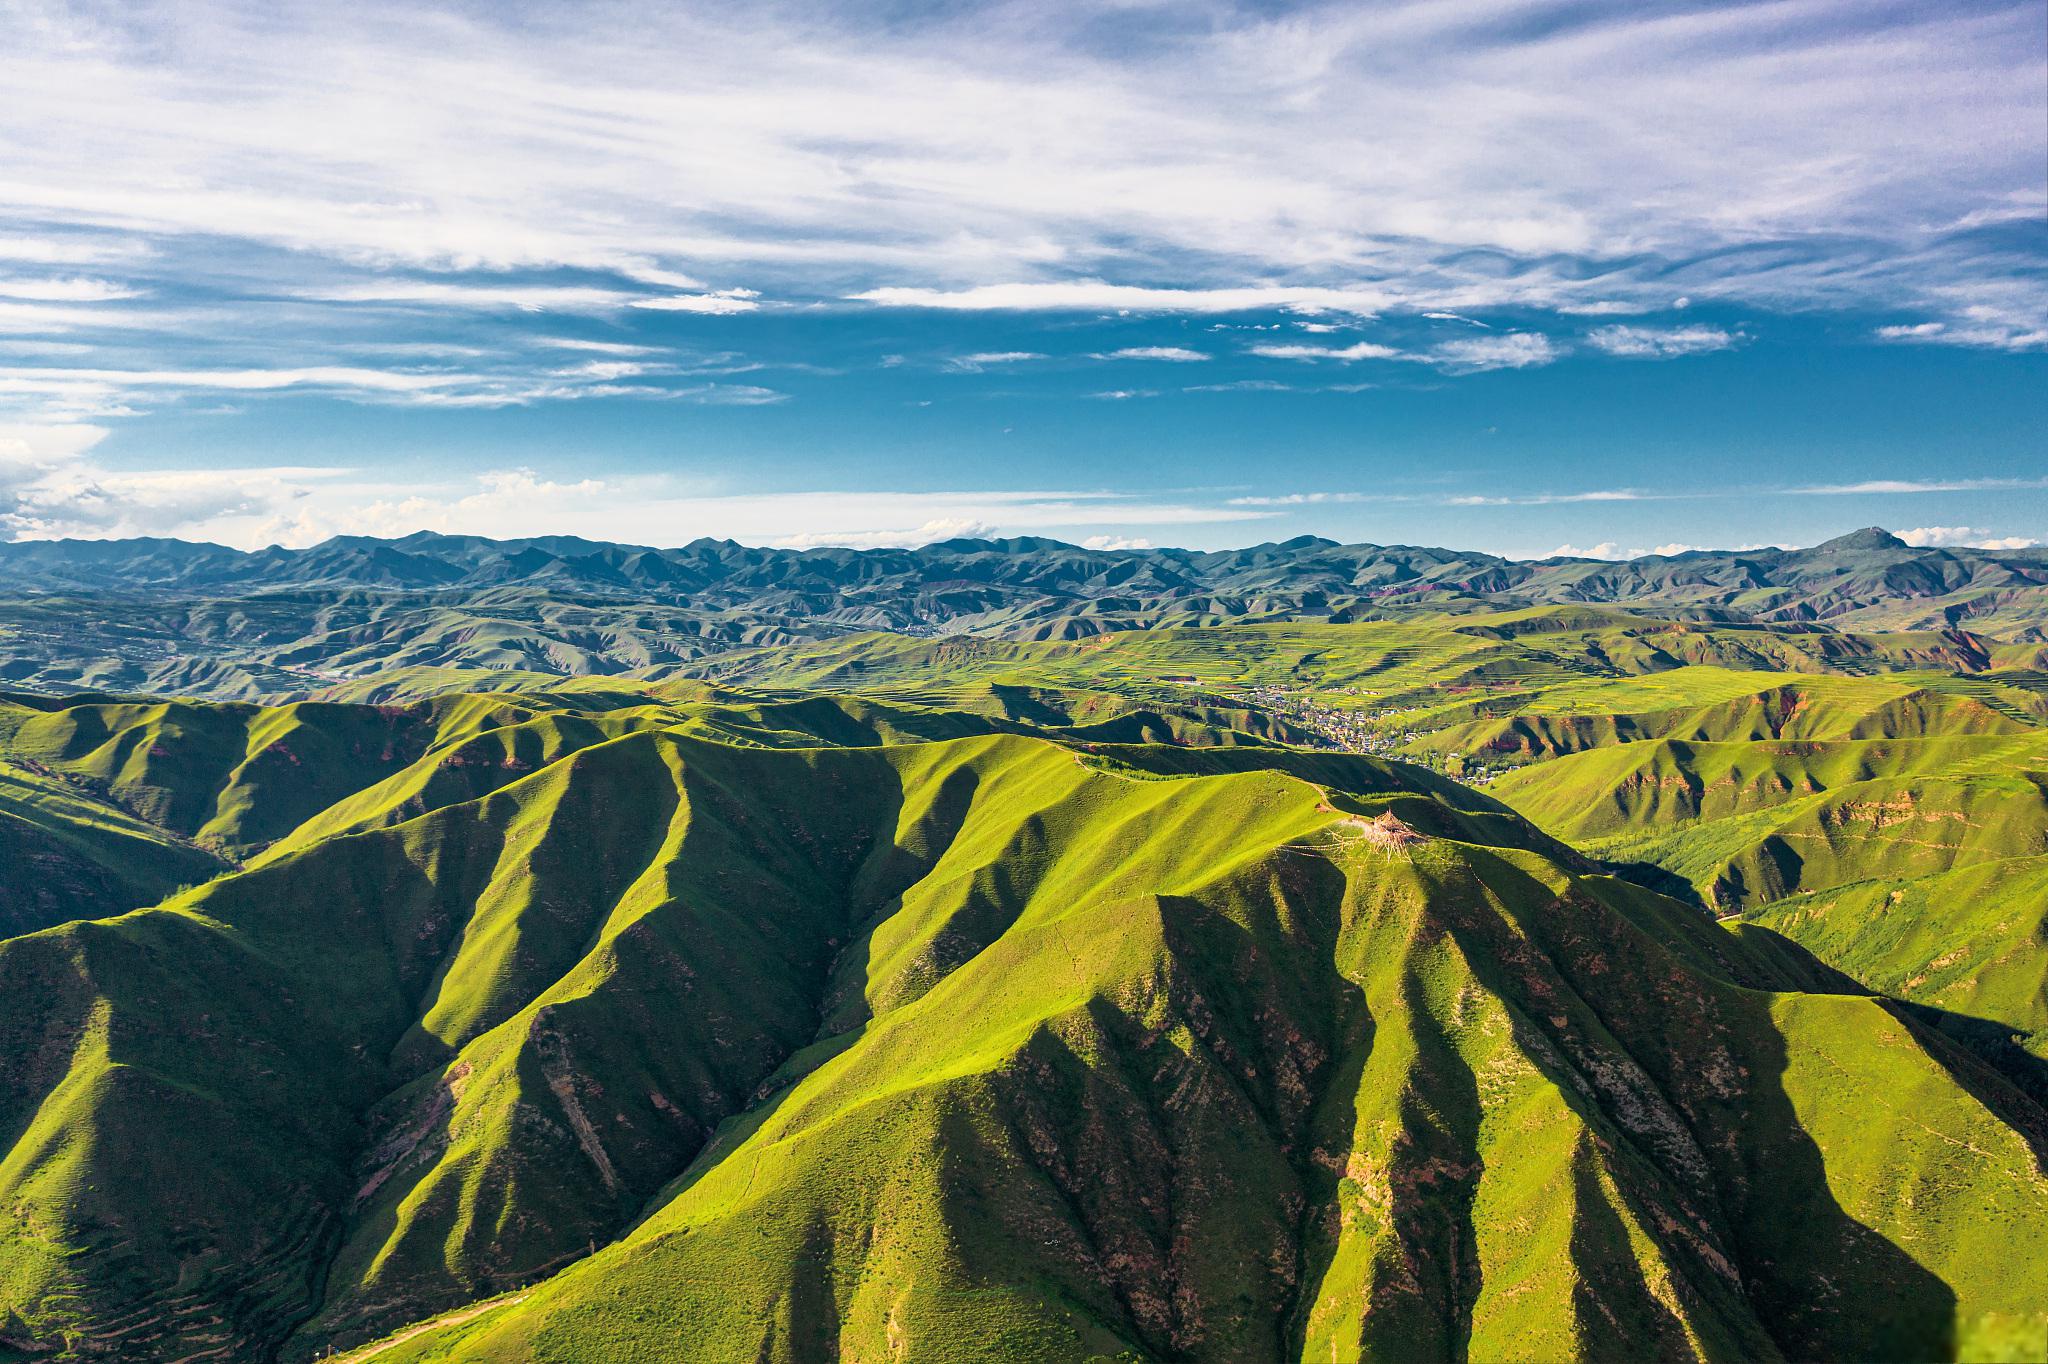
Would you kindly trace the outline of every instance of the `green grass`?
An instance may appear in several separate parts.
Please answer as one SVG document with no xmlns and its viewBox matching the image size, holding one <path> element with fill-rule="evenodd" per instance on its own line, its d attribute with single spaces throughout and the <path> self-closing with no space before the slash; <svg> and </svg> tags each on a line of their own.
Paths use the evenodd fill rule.
<svg viewBox="0 0 2048 1364">
<path fill-rule="evenodd" d="M 1251 625 L 1034 642 L 867 637 L 732 656 L 708 679 L 504 677 L 480 691 L 419 668 L 356 689 L 367 700 L 272 707 L 97 700 L 0 704 L 0 811 L 88 866 L 202 881 L 156 907 L 0 941 L 0 1346 L 73 1358 L 306 1360 L 422 1323 L 379 1361 L 616 1361 L 876 1359 L 1994 1358 L 2048 1350 L 2033 1244 L 2048 1239 L 2048 1114 L 1982 1032 L 1997 1024 L 2043 1054 L 2044 735 L 2025 685 L 1930 672 L 1938 641 L 1680 625 L 1609 610 L 1550 609 L 1353 625 Z M 1457 752 L 1475 732 L 1540 739 L 1486 792 L 1387 757 L 1311 750 L 1253 688 L 1310 698 Z M 1745 909 L 1728 923 L 1615 875 L 1585 852 L 1650 860 Z"/>
</svg>

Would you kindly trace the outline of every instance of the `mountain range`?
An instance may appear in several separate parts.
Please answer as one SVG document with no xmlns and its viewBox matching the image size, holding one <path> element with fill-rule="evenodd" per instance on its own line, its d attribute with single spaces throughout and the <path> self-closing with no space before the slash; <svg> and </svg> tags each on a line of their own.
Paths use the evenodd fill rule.
<svg viewBox="0 0 2048 1364">
<path fill-rule="evenodd" d="M 1045 640 L 1257 620 L 1350 621 L 1572 603 L 1647 606 L 1668 617 L 1854 630 L 1950 630 L 2016 646 L 2048 644 L 2048 550 L 1918 549 L 1874 527 L 1805 550 L 1705 551 L 1619 562 L 1565 558 L 1528 562 L 1433 548 L 1341 544 L 1313 537 L 1228 551 L 1089 549 L 1046 539 L 954 540 L 914 549 L 768 549 L 709 539 L 668 550 L 559 537 L 501 540 L 422 533 L 392 540 L 344 536 L 307 549 L 240 550 L 173 540 L 55 541 L 0 544 L 0 680 L 37 690 L 143 690 L 236 699 L 284 699 L 394 664 L 534 670 L 542 673 L 672 675 L 710 654 L 876 630 Z"/>
</svg>

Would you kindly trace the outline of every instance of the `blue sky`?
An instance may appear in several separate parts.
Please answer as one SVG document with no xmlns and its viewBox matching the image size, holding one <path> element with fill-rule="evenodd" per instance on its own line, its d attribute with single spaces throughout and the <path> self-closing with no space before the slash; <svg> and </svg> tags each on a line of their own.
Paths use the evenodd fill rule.
<svg viewBox="0 0 2048 1364">
<path fill-rule="evenodd" d="M 1796 0 L 1739 5 L 1502 3 L 1062 5 L 456 7 L 6 4 L 0 104 L 0 536 L 173 534 L 250 546 L 429 528 L 506 535 L 558 531 L 666 545 L 710 533 L 762 544 L 903 544 L 967 533 L 1218 547 L 1298 535 L 1448 545 L 1528 556 L 1807 542 L 1875 522 L 1935 545 L 2048 541 L 2048 25 L 2038 1 L 1934 5 Z"/>
</svg>

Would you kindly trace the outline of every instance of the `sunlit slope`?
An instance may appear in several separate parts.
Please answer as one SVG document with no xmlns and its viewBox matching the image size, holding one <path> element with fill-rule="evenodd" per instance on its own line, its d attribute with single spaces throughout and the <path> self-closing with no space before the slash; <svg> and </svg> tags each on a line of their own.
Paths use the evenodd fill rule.
<svg viewBox="0 0 2048 1364">
<path fill-rule="evenodd" d="M 1030 908 L 933 986 L 794 1060 L 618 1243 L 504 1307 L 400 1345 L 390 1359 L 1271 1358 L 1932 1358 L 2035 1313 L 2033 1276 L 2007 1254 L 2005 1236 L 2045 1226 L 2048 1187 L 2026 1142 L 2000 1115 L 2042 1115 L 1951 1047 L 1867 999 L 1788 993 L 1781 953 L 1756 954 L 1682 908 L 1606 878 L 1575 878 L 1537 855 L 1440 839 L 1384 849 L 1320 807 L 1381 808 L 1384 799 L 1289 801 L 1284 788 L 1238 859 L 1198 868 L 1163 864 L 1164 888 L 1135 896 L 1114 885 Z M 838 971 L 842 989 L 874 977 L 857 955 Z"/>
<path fill-rule="evenodd" d="M 332 801 L 416 757 L 433 740 L 433 720 L 424 714 L 307 703 L 271 708 L 227 702 L 56 702 L 4 716 L 4 751 L 88 782 L 142 820 L 235 857 L 264 845 Z"/>
<path fill-rule="evenodd" d="M 2017 1030 L 2032 1055 L 2048 1062 L 2048 857 L 2004 859 L 1919 878 L 1870 880 L 1762 904 L 1746 918 L 1794 938 L 1847 973 L 1885 993 Z"/>
<path fill-rule="evenodd" d="M 0 950 L 5 998 L 36 1002 L 9 1013 L 7 1125 L 24 1136 L 8 1161 L 7 1198 L 26 1234 L 4 1238 L 11 1307 L 46 1335 L 67 1320 L 138 1323 L 127 1348 L 186 1327 L 181 1304 L 201 1301 L 260 1338 L 298 1312 L 333 1239 L 344 1242 L 328 1290 L 336 1312 L 357 1317 L 459 1298 L 500 1276 L 521 1276 L 603 1238 L 790 1049 L 816 1033 L 825 962 L 875 910 L 847 901 L 854 854 L 889 833 L 918 765 L 967 754 L 927 786 L 942 836 L 958 805 L 1014 762 L 1036 765 L 1003 789 L 1024 792 L 1014 818 L 1029 821 L 1045 769 L 1158 802 L 1169 786 L 1089 772 L 1066 749 L 1012 737 L 892 750 L 749 750 L 650 732 L 582 749 L 491 794 L 373 834 L 334 838 L 194 893 L 169 909 L 22 938 Z M 605 1162 L 590 1161 L 596 1195 L 562 1176 L 587 1160 L 558 1082 L 619 1092 L 603 1056 L 657 1073 L 634 1113 L 648 1150 L 637 1160 L 617 1131 Z M 502 1131 L 510 1144 L 451 1142 L 452 1155 L 408 1130 L 444 1080 L 449 1104 L 470 1093 L 459 1132 Z M 897 944 L 903 980 L 944 968 L 950 936 Z M 367 1155 L 353 1145 L 355 1116 L 377 1106 L 384 1135 Z M 1000 856 L 1023 833 L 990 834 L 997 882 L 1027 874 Z M 639 1011 L 656 1033 L 640 1054 L 623 1019 Z M 185 1245 L 211 1246 L 218 1264 L 179 1263 Z M 123 1186 L 120 1172 L 144 1167 L 163 1187 Z M 591 1038 L 592 1056 L 549 1056 L 575 1037 Z M 249 1201 L 211 1199 L 221 1180 L 249 1189 Z M 423 1244 L 446 1261 L 432 1272 L 409 1259 Z M 771 912 L 776 878 L 789 883 L 787 916 Z M 262 1223 L 289 1213 L 304 1243 Z M 716 1018 L 677 1005 L 699 991 Z M 253 1279 L 275 1303 L 245 1303 Z M 759 934 L 788 939 L 781 953 L 763 949 Z M 595 981 L 597 1017 L 578 1002 Z M 141 1085 L 107 1110 L 96 1102 Z M 743 1057 L 721 1072 L 724 1047 Z"/>
<path fill-rule="evenodd" d="M 1686 667 L 1821 674 L 1925 669 L 1974 670 L 1987 666 L 1987 644 L 1963 633 L 1852 634 L 1816 626 L 1674 623 L 1602 607 L 1549 607 L 1509 613 L 1321 623 L 1233 624 L 1204 628 L 1122 631 L 1064 642 L 964 636 L 924 639 L 881 633 L 735 652 L 688 665 L 685 674 L 762 685 L 823 688 L 883 688 L 945 679 L 1126 688 L 1180 675 L 1204 686 L 1281 685 L 1364 690 L 1421 704 L 1425 687 L 1450 685 L 1469 689 L 1471 699 L 1493 692 L 1515 697 L 1579 679 L 1653 674 Z"/>
<path fill-rule="evenodd" d="M 1672 1353 L 1724 1358 L 1930 1356 L 2035 1304 L 2007 1246 L 2048 1232 L 2048 1194 L 2022 1132 L 2039 1134 L 2041 1112 L 1940 1037 L 1866 999 L 1809 994 L 1829 976 L 1783 939 L 1731 936 L 1694 911 L 1599 875 L 1474 792 L 1373 760 L 1257 749 L 1075 748 L 1011 734 L 861 749 L 746 746 L 651 729 L 583 745 L 490 791 L 385 827 L 323 839 L 153 910 L 0 944 L 0 1077 L 1 1335 L 135 1359 L 302 1357 L 539 1277 L 528 1299 L 389 1353 L 389 1358 L 805 1359 L 825 1350 L 914 1357 L 1411 1358 L 1468 1346 L 1473 1356 Z"/>
<path fill-rule="evenodd" d="M 1018 688 L 939 689 L 897 698 L 720 689 L 693 682 L 649 684 L 586 678 L 531 692 L 444 692 L 402 704 L 295 703 L 277 708 L 228 703 L 28 698 L 0 701 L 0 756 L 12 783 L 0 804 L 22 822 L 0 826 L 22 867 L 51 866 L 45 893 L 17 885 L 14 899 L 52 902 L 0 924 L 3 931 L 122 911 L 214 874 L 222 863 L 265 858 L 345 830 L 381 826 L 489 792 L 576 749 L 640 729 L 670 727 L 730 742 L 771 746 L 871 746 L 995 733 L 1054 734 L 1100 742 L 1253 743 L 1300 739 L 1287 724 L 1253 707 L 1146 703 L 1106 693 L 1060 693 Z"/>
<path fill-rule="evenodd" d="M 2000 1030 L 2016 1031 L 2038 1057 L 2048 1020 L 2048 890 L 2039 873 L 2048 850 L 2048 733 L 2039 716 L 2040 696 L 2017 674 L 1805 678 L 1698 707 L 1630 702 L 1704 699 L 1745 676 L 1692 669 L 1654 678 L 1556 690 L 1548 704 L 1508 719 L 1438 731 L 1412 746 L 1418 751 L 1471 752 L 1473 762 L 1529 762 L 1492 783 L 1491 792 L 1560 838 L 1607 858 L 1654 863 L 1690 883 L 1709 901 L 1782 931 L 1871 988 L 1988 1022 L 1973 1036 L 1991 1054 L 2004 1048 Z"/>
<path fill-rule="evenodd" d="M 222 863 L 204 850 L 189 845 L 36 764 L 0 759 L 0 939 L 72 919 L 115 914 L 157 901 L 182 887 L 205 881 L 222 870 Z"/>
<path fill-rule="evenodd" d="M 1911 672 L 1887 676 L 1799 678 L 1715 668 L 1689 668 L 1654 678 L 1560 686 L 1521 701 L 1515 714 L 1437 728 L 1410 746 L 1417 753 L 1461 753 L 1492 764 L 1526 762 L 1650 739 L 1667 738 L 1699 743 L 1779 739 L 1861 739 L 2027 733 L 2048 724 L 2048 705 L 2032 693 L 1984 682 L 1968 693 L 1957 685 L 1962 679 Z"/>
</svg>

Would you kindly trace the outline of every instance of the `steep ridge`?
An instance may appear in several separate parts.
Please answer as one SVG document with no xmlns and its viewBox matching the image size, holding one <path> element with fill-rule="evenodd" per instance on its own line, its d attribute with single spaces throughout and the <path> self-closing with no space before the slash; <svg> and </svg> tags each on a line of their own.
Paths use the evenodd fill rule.
<svg viewBox="0 0 2048 1364">
<path fill-rule="evenodd" d="M 1888 677 L 1806 679 L 1747 695 L 1735 695 L 1746 675 L 1686 671 L 1654 682 L 1560 687 L 1500 719 L 1448 727 L 1418 738 L 1408 749 L 1493 766 L 1492 793 L 1558 837 L 1606 858 L 1652 865 L 1722 909 L 1786 934 L 1868 987 L 1945 1012 L 1943 1025 L 2039 1098 L 2048 1094 L 2048 1002 L 2043 869 L 2048 865 L 2048 728 L 2027 675 L 1906 673 Z M 1629 709 L 1631 697 L 1714 698 L 1706 705 Z"/>
<path fill-rule="evenodd" d="M 937 984 L 787 1067 L 767 1103 L 731 1126 L 621 1241 L 505 1308 L 402 1346 L 394 1358 L 802 1359 L 832 1354 L 993 1354 L 1006 1358 L 1639 1357 L 1647 1340 L 1662 1353 L 1736 1359 L 1938 1355 L 1973 1337 L 2030 1312 L 2026 1288 L 1966 1226 L 1979 1209 L 2037 1227 L 2048 1208 L 2037 1156 L 1997 1115 L 2041 1115 L 1948 1044 L 1865 999 L 1779 992 L 1820 982 L 1794 951 L 1753 951 L 1670 903 L 1609 879 L 1576 877 L 1530 852 L 1432 838 L 1397 856 L 1322 813 L 1354 802 L 1305 792 L 1253 855 L 1135 898 L 1114 884 L 1033 906 Z M 2008 1282 L 1984 1298 L 1948 1286 L 1979 1274 Z"/>
<path fill-rule="evenodd" d="M 0 893 L 14 908 L 0 925 L 18 931 L 136 908 L 242 861 L 258 861 L 338 832 L 385 825 L 488 792 L 581 747 L 650 727 L 674 727 L 730 742 L 774 746 L 865 746 L 993 733 L 1057 734 L 1103 742 L 1257 743 L 1306 737 L 1282 720 L 1253 707 L 1137 702 L 1117 695 L 996 688 L 909 699 L 736 690 L 693 683 L 593 685 L 587 679 L 519 693 L 447 691 L 402 704 L 294 703 L 273 708 L 237 703 L 0 696 L 0 834 L 23 867 L 47 867 L 47 881 L 20 879 Z"/>
<path fill-rule="evenodd" d="M 1793 937 L 1855 978 L 1896 997 L 1939 1008 L 1953 1017 L 1992 1024 L 1988 1038 L 1980 1028 L 1978 1039 L 1994 1049 L 2011 1039 L 2039 1061 L 2048 1060 L 2048 902 L 2048 856 L 2000 859 L 1918 877 L 1881 877 L 1760 904 L 1747 919 Z M 2036 1099 L 2048 1099 L 2048 1068 L 2030 1067 Z"/>
<path fill-rule="evenodd" d="M 0 923 L 0 939 L 77 918 L 98 918 L 157 902 L 178 889 L 212 878 L 224 865 L 206 850 L 190 845 L 94 795 L 36 761 L 0 758 Z"/>
<path fill-rule="evenodd" d="M 1399 763 L 1278 749 L 1084 746 L 1006 733 L 860 748 L 736 743 L 664 726 L 562 744 L 547 761 L 295 844 L 153 910 L 0 942 L 0 1331 L 0 1340 L 110 1359 L 301 1358 L 535 1279 L 525 1299 L 409 1340 L 382 1358 L 807 1359 L 830 1345 L 858 1354 L 1240 1358 L 1662 1352 L 1720 1358 L 1934 1356 L 2029 1325 L 2037 1303 L 2007 1248 L 2048 1231 L 2048 1118 L 1936 1029 L 1867 997 L 1767 930 L 1728 934 L 1694 910 L 1602 875 L 1480 794 Z M 446 746 L 519 750 L 518 724 L 480 728 Z"/>
<path fill-rule="evenodd" d="M 1858 678 L 1848 686 L 1817 687 L 1813 684 L 1780 683 L 1747 696 L 1700 707 L 1677 707 L 1636 713 L 1526 712 L 1498 719 L 1467 722 L 1436 730 L 1412 746 L 1415 752 L 1470 752 L 1494 761 L 1527 762 L 1661 737 L 1695 743 L 1788 739 L 1865 739 L 2024 733 L 2038 729 L 2048 714 L 1989 704 L 1975 697 Z"/>
</svg>

